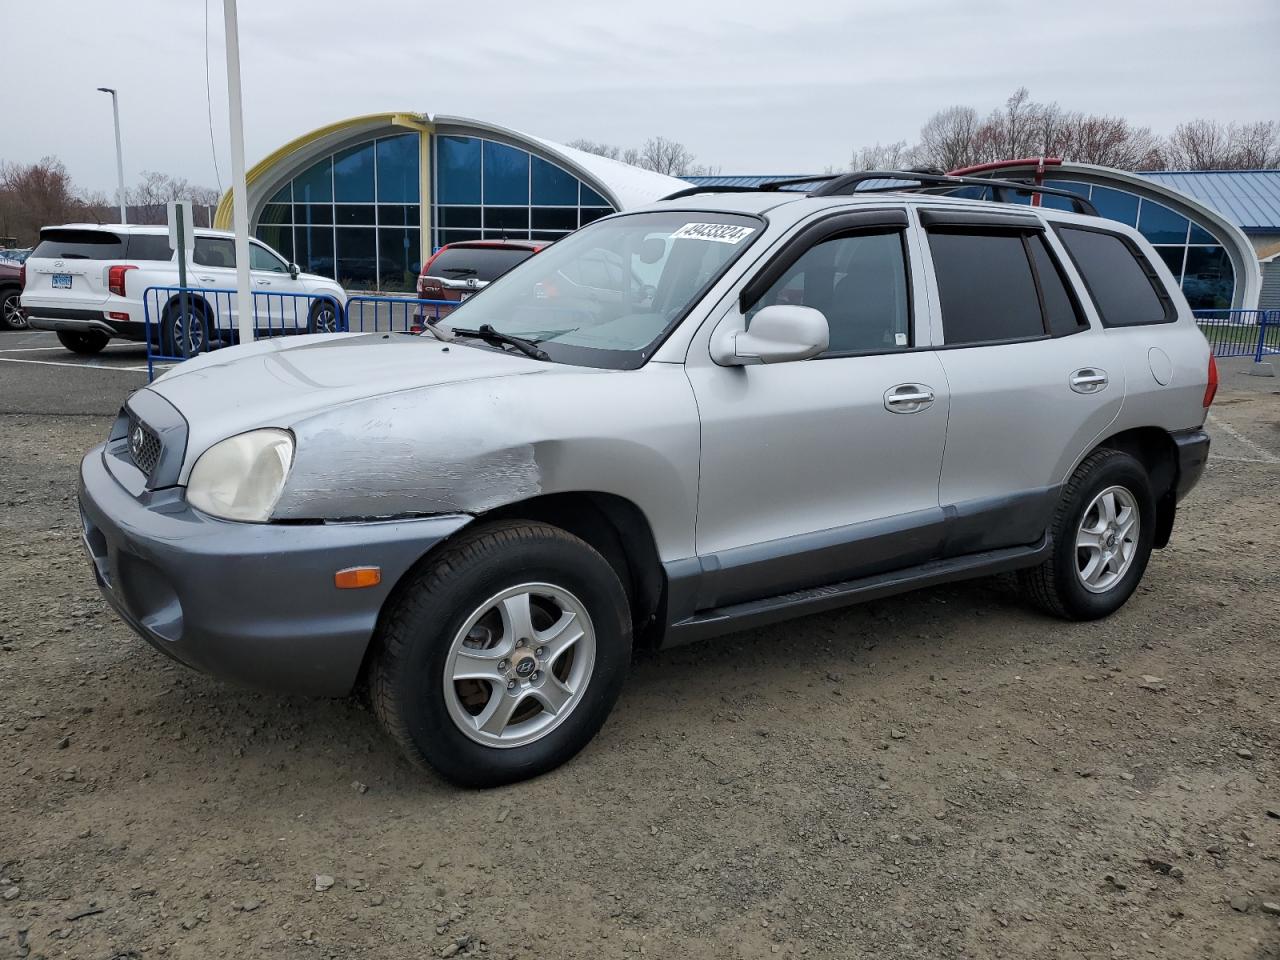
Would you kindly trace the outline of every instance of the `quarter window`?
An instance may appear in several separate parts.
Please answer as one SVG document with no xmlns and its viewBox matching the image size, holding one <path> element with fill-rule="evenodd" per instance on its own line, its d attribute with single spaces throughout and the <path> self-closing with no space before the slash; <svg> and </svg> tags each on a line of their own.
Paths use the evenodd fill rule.
<svg viewBox="0 0 1280 960">
<path fill-rule="evenodd" d="M 1023 235 L 1019 233 L 979 233 L 946 231 L 929 233 L 930 245 L 939 292 L 945 344 L 963 345 L 1022 340 L 1045 335 L 1045 328 L 1035 282 Z"/>
<path fill-rule="evenodd" d="M 827 319 L 831 338 L 826 356 L 859 353 L 877 353 L 905 349 L 911 346 L 910 311 L 903 233 L 896 231 L 877 233 L 860 233 L 829 239 L 811 247 L 763 295 L 748 314 L 748 321 L 762 307 L 776 304 L 809 306 L 821 311 Z"/>
<path fill-rule="evenodd" d="M 1072 228 L 1061 228 L 1059 234 L 1081 274 L 1096 305 L 1104 326 L 1109 327 L 1142 325 L 1166 322 L 1174 319 L 1166 308 L 1166 302 L 1157 291 L 1150 269 L 1129 244 L 1115 234 Z"/>
</svg>

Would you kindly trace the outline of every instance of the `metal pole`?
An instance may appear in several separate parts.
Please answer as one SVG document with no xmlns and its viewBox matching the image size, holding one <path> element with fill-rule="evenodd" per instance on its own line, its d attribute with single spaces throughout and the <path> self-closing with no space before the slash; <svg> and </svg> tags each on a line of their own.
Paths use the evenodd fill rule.
<svg viewBox="0 0 1280 960">
<path fill-rule="evenodd" d="M 254 340 L 255 313 L 249 273 L 248 210 L 243 135 L 243 123 L 236 0 L 224 0 L 225 39 L 232 170 L 233 218 L 237 274 L 238 325 L 241 343 L 250 343 Z"/>
<path fill-rule="evenodd" d="M 101 87 L 97 90 L 110 94 L 112 99 L 118 179 L 118 192 L 117 196 L 120 213 L 120 224 L 127 224 L 127 212 L 124 173 L 122 155 L 122 143 L 120 121 L 119 116 L 117 91 L 113 88 Z"/>
</svg>

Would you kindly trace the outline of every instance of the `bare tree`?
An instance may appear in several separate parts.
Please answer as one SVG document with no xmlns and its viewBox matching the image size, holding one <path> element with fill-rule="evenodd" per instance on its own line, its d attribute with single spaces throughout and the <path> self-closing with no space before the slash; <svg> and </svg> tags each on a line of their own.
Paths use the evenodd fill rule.
<svg viewBox="0 0 1280 960">
<path fill-rule="evenodd" d="M 62 162 L 55 157 L 48 156 L 33 164 L 0 163 L 0 235 L 15 237 L 21 245 L 33 244 L 38 238 L 41 226 L 85 219 L 85 203 L 76 196 L 71 178 Z"/>
<path fill-rule="evenodd" d="M 885 170 L 900 170 L 917 164 L 919 148 L 910 146 L 904 139 L 893 143 L 885 144 L 877 143 L 873 146 L 859 149 L 854 151 L 849 167 L 850 171 Z"/>
<path fill-rule="evenodd" d="M 957 105 L 939 111 L 931 116 L 922 127 L 919 151 L 929 164 L 947 171 L 974 163 L 975 138 L 979 125 L 976 111 L 971 107 Z"/>
<path fill-rule="evenodd" d="M 1179 169 L 1203 170 L 1212 169 L 1257 169 L 1270 167 L 1280 164 L 1280 124 L 1270 121 L 1242 125 L 1205 119 L 1197 119 L 1177 125 L 1167 142 L 1167 154 L 1170 165 Z"/>
<path fill-rule="evenodd" d="M 681 143 L 661 136 L 649 138 L 640 149 L 640 165 L 649 170 L 675 177 L 684 176 L 695 159 L 691 152 Z"/>
<path fill-rule="evenodd" d="M 620 147 L 583 138 L 579 138 L 569 142 L 567 146 L 584 152 L 616 160 L 621 159 L 623 151 Z"/>
</svg>

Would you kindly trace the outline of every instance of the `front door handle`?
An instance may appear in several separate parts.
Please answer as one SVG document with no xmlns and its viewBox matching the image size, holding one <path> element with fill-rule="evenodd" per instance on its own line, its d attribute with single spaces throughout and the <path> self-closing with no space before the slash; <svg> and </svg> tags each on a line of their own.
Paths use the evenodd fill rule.
<svg viewBox="0 0 1280 960">
<path fill-rule="evenodd" d="M 1105 371 L 1095 368 L 1082 368 L 1073 372 L 1070 378 L 1070 386 L 1073 391 L 1082 394 L 1090 394 L 1098 392 L 1107 386 L 1109 379 Z"/>
<path fill-rule="evenodd" d="M 271 285 L 271 281 L 264 279 L 259 279 L 255 281 L 258 285 L 267 286 Z"/>
<path fill-rule="evenodd" d="M 211 284 L 216 282 L 216 278 L 207 276 L 200 276 L 196 279 L 203 283 L 209 283 Z"/>
<path fill-rule="evenodd" d="M 897 385 L 888 389 L 884 395 L 884 406 L 889 412 L 903 414 L 916 413 L 929 407 L 934 402 L 934 393 L 928 385 L 910 383 Z"/>
</svg>

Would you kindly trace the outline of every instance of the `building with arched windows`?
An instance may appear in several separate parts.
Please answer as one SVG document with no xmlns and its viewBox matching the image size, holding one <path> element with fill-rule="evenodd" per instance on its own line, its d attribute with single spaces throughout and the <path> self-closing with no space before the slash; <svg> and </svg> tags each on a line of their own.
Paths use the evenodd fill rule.
<svg viewBox="0 0 1280 960">
<path fill-rule="evenodd" d="M 461 239 L 554 239 L 610 212 L 647 203 L 688 185 L 682 181 L 476 120 L 412 113 L 383 113 L 346 120 L 315 130 L 281 147 L 246 172 L 251 232 L 307 271 L 333 277 L 350 289 L 412 291 L 425 252 Z M 220 201 L 214 225 L 231 228 L 231 193 Z"/>
</svg>

